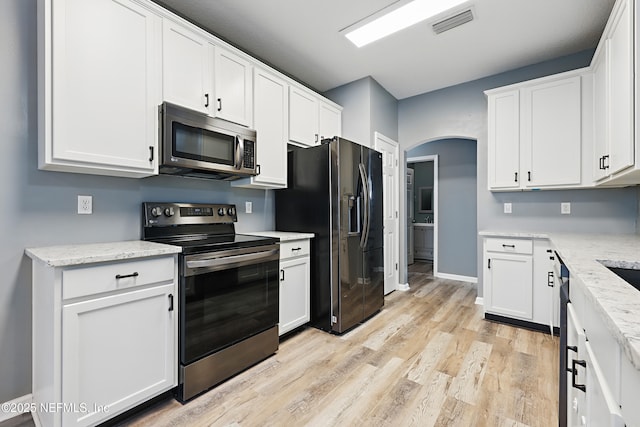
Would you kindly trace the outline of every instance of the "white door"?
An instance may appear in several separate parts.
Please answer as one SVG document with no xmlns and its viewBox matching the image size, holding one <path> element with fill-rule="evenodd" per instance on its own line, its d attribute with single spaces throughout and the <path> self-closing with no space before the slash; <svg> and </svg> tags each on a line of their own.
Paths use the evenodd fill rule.
<svg viewBox="0 0 640 427">
<path fill-rule="evenodd" d="M 250 63 L 244 59 L 220 47 L 216 46 L 215 51 L 215 71 L 214 75 L 216 103 L 214 103 L 214 112 L 216 116 L 245 126 L 252 126 L 252 98 L 253 94 L 252 83 L 252 68 Z"/>
<path fill-rule="evenodd" d="M 319 125 L 318 100 L 314 95 L 290 85 L 289 92 L 289 140 L 298 143 L 310 146 L 319 144 L 319 138 L 318 131 Z"/>
<path fill-rule="evenodd" d="M 489 119 L 488 128 L 489 140 L 488 145 L 489 189 L 506 188 L 519 188 L 521 178 L 519 174 L 520 152 L 520 102 L 518 89 L 509 92 L 489 97 L 489 106 L 488 113 Z"/>
<path fill-rule="evenodd" d="M 383 204 L 384 220 L 384 291 L 385 295 L 396 289 L 398 285 L 398 259 L 399 217 L 398 213 L 399 199 L 398 187 L 399 189 L 398 162 L 399 152 L 398 143 L 377 132 L 375 134 L 375 149 L 383 154 L 383 194 L 384 200 Z"/>
<path fill-rule="evenodd" d="M 321 141 L 326 138 L 331 138 L 335 136 L 341 136 L 341 111 L 326 103 L 320 101 L 319 106 L 319 140 Z"/>
</svg>

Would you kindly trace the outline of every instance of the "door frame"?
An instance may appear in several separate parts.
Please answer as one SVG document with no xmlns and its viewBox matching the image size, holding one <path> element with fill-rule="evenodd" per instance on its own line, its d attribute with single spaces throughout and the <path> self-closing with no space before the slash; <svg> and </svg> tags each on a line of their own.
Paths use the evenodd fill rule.
<svg viewBox="0 0 640 427">
<path fill-rule="evenodd" d="M 394 290 L 406 290 L 400 286 L 400 216 L 400 196 L 399 192 L 400 184 L 400 171 L 399 162 L 400 151 L 398 142 L 376 131 L 374 134 L 374 146 L 373 148 L 377 150 L 377 141 L 381 140 L 393 146 L 394 146 L 394 153 L 396 160 L 394 167 L 394 179 L 396 184 L 396 188 L 394 200 L 396 217 L 393 243 L 394 247 L 393 250 L 394 258 L 391 264 L 395 266 L 394 279 Z"/>
<path fill-rule="evenodd" d="M 406 163 L 416 163 L 433 161 L 434 165 L 434 189 L 433 194 L 434 200 L 433 211 L 433 215 L 436 219 L 434 222 L 434 243 L 433 266 L 433 276 L 438 278 L 438 254 L 439 250 L 438 245 L 438 234 L 439 212 L 439 192 L 438 175 L 439 177 L 438 168 L 438 159 L 439 155 L 428 155 L 426 156 L 411 157 L 407 158 Z M 408 209 L 408 203 L 405 209 Z M 414 185 L 414 191 L 415 189 L 415 183 Z"/>
</svg>

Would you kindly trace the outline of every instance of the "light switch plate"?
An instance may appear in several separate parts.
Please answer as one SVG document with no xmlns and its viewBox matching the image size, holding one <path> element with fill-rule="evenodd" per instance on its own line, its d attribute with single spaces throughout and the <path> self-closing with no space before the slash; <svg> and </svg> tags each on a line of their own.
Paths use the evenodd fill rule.
<svg viewBox="0 0 640 427">
<path fill-rule="evenodd" d="M 511 214 L 512 212 L 512 203 L 504 203 L 504 213 L 507 214 Z"/>
<path fill-rule="evenodd" d="M 245 204 L 245 213 L 249 214 L 252 213 L 252 202 L 248 201 L 246 201 Z"/>
<path fill-rule="evenodd" d="M 88 195 L 78 195 L 78 199 L 77 212 L 79 214 L 92 214 L 92 196 Z"/>
<path fill-rule="evenodd" d="M 571 206 L 570 202 L 562 202 L 561 205 L 561 214 L 570 214 L 571 212 Z"/>
</svg>

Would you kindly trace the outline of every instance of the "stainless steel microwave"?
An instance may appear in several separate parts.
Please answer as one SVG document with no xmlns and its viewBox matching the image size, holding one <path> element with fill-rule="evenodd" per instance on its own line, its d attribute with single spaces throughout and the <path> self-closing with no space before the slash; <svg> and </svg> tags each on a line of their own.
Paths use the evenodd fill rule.
<svg viewBox="0 0 640 427">
<path fill-rule="evenodd" d="M 205 114 L 165 102 L 159 108 L 161 128 L 161 150 L 159 170 L 160 174 L 167 174 L 231 180 L 258 174 L 259 167 L 256 163 L 256 131 L 218 118 L 209 117 Z"/>
</svg>

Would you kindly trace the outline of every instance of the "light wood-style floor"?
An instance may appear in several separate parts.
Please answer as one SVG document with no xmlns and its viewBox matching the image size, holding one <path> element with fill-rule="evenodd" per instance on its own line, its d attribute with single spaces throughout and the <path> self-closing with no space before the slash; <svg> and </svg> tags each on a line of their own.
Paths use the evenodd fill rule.
<svg viewBox="0 0 640 427">
<path fill-rule="evenodd" d="M 163 401 L 125 424 L 140 427 L 153 426 L 481 426 L 557 426 L 557 389 L 558 339 L 545 334 L 489 322 L 482 319 L 482 308 L 475 305 L 476 289 L 474 284 L 432 278 L 428 264 L 416 263 L 410 270 L 410 292 L 394 292 L 386 297 L 384 309 L 368 322 L 341 336 L 331 335 L 310 327 L 284 341 L 275 355 L 185 405 L 172 400 Z"/>
<path fill-rule="evenodd" d="M 172 399 L 163 401 L 130 419 L 122 425 L 139 427 L 182 426 L 401 426 L 557 426 L 557 391 L 558 339 L 544 334 L 482 320 L 482 306 L 475 306 L 476 289 L 474 284 L 432 278 L 430 264 L 418 262 L 410 267 L 410 291 L 392 293 L 386 297 L 383 310 L 367 322 L 342 336 L 331 335 L 312 328 L 308 328 L 282 342 L 277 354 L 184 405 Z M 30 418 L 27 423 L 14 425 L 34 425 Z"/>
</svg>

